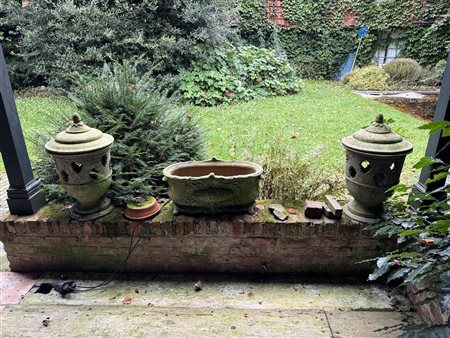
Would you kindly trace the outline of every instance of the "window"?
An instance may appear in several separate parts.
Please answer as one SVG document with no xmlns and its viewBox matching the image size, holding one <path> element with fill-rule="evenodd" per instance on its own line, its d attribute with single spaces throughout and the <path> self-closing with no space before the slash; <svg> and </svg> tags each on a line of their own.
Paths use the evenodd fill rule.
<svg viewBox="0 0 450 338">
<path fill-rule="evenodd" d="M 376 52 L 374 56 L 373 63 L 379 65 L 383 65 L 394 59 L 399 56 L 401 44 L 401 32 L 396 31 L 389 33 L 380 33 L 378 41 L 378 46 Z"/>
</svg>

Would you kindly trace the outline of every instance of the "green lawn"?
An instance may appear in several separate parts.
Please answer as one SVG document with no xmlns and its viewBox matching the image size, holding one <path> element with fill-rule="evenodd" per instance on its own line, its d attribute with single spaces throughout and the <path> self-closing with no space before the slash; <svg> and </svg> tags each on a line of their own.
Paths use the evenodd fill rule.
<svg viewBox="0 0 450 338">
<path fill-rule="evenodd" d="M 409 175 L 408 181 L 414 179 L 411 167 L 424 153 L 427 141 L 427 132 L 417 129 L 423 121 L 385 105 L 359 96 L 344 88 L 338 83 L 318 81 L 306 81 L 304 90 L 298 94 L 290 96 L 255 100 L 234 105 L 210 108 L 193 108 L 193 114 L 199 118 L 207 133 L 207 155 L 225 159 L 233 159 L 256 158 L 275 142 L 284 148 L 290 148 L 306 155 L 317 154 L 317 164 L 331 168 L 343 168 L 345 159 L 341 139 L 372 122 L 376 114 L 381 113 L 388 119 L 394 120 L 390 126 L 415 145 L 414 151 L 408 158 L 405 168 Z"/>
<path fill-rule="evenodd" d="M 28 152 L 31 160 L 35 160 L 38 152 L 36 148 L 35 142 L 38 132 L 44 130 L 48 130 L 50 125 L 54 126 L 55 125 L 54 121 L 61 119 L 65 115 L 70 116 L 74 109 L 69 100 L 55 98 L 22 98 L 16 99 L 16 103 L 20 119 L 23 132 L 26 140 Z M 0 158 L 0 172 L 4 171 L 3 161 Z M 49 130 L 49 134 L 54 132 Z"/>
<path fill-rule="evenodd" d="M 206 133 L 207 156 L 225 159 L 236 159 L 257 158 L 267 150 L 270 145 L 276 143 L 284 149 L 291 149 L 317 159 L 317 165 L 342 170 L 344 163 L 344 153 L 340 143 L 342 138 L 369 124 L 377 113 L 383 113 L 386 118 L 394 120 L 391 124 L 394 129 L 414 144 L 415 148 L 413 154 L 408 156 L 405 168 L 409 182 L 416 178 L 410 167 L 424 154 L 427 138 L 427 132 L 416 129 L 424 122 L 407 114 L 398 111 L 386 105 L 359 97 L 337 83 L 312 81 L 306 81 L 304 90 L 299 94 L 290 96 L 255 100 L 244 103 L 212 108 L 191 108 L 191 114 L 198 118 Z M 35 159 L 36 149 L 33 141 L 36 137 L 36 131 L 46 127 L 50 121 L 61 118 L 61 111 L 68 117 L 74 109 L 67 100 L 54 98 L 24 98 L 16 100 L 31 159 Z M 4 167 L 0 162 L 0 171 Z"/>
</svg>

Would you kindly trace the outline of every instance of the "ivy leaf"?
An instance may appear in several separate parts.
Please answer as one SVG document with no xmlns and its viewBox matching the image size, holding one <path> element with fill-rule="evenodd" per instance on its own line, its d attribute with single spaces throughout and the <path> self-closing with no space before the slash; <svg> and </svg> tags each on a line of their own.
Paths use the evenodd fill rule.
<svg viewBox="0 0 450 338">
<path fill-rule="evenodd" d="M 450 219 L 446 219 L 444 220 L 440 220 L 436 221 L 434 225 L 431 228 L 431 230 L 436 231 L 442 234 L 445 234 L 448 230 L 450 226 Z"/>
<path fill-rule="evenodd" d="M 425 263 L 416 268 L 413 272 L 411 272 L 405 280 L 405 284 L 406 283 L 416 282 L 420 280 L 422 276 L 431 270 L 432 270 L 433 264 L 432 262 L 429 262 Z"/>
<path fill-rule="evenodd" d="M 406 237 L 415 235 L 420 234 L 424 232 L 426 232 L 426 230 L 420 230 L 416 229 L 418 230 L 407 230 L 400 233 L 399 236 Z"/>
<path fill-rule="evenodd" d="M 425 156 L 426 157 L 422 157 L 416 164 L 414 164 L 413 168 L 418 169 L 420 169 L 424 167 L 429 166 L 435 163 L 435 162 L 432 158 Z"/>
<path fill-rule="evenodd" d="M 382 257 L 378 259 L 376 264 L 378 268 L 381 268 L 388 263 L 390 258 L 387 256 L 383 257 Z"/>
<path fill-rule="evenodd" d="M 447 272 L 442 273 L 440 277 L 441 280 L 443 284 L 448 285 L 450 285 L 450 271 L 445 271 Z"/>
<path fill-rule="evenodd" d="M 450 327 L 449 327 L 445 325 L 437 325 L 429 327 L 428 327 L 417 332 L 406 332 L 399 336 L 399 338 L 414 338 L 418 337 L 423 338 L 445 338 L 450 337 Z"/>
<path fill-rule="evenodd" d="M 450 173 L 448 172 L 442 172 L 434 175 L 433 178 L 429 178 L 426 182 L 426 184 L 428 184 L 433 183 L 446 178 Z"/>
<path fill-rule="evenodd" d="M 450 295 L 446 294 L 448 295 L 444 295 L 442 301 L 441 300 L 441 305 L 444 310 L 446 310 L 450 309 Z"/>
<path fill-rule="evenodd" d="M 386 257 L 383 257 L 377 260 L 377 267 L 372 274 L 369 275 L 368 279 L 369 281 L 373 281 L 377 279 L 382 276 L 389 271 L 389 269 L 395 264 L 392 262 L 385 262 L 390 258 Z"/>
<path fill-rule="evenodd" d="M 444 129 L 448 127 L 450 127 L 450 122 L 446 121 L 435 121 L 421 126 L 417 129 L 428 130 L 430 134 L 434 134 L 436 132 Z"/>
<path fill-rule="evenodd" d="M 387 278 L 387 282 L 389 282 L 391 281 L 402 277 L 412 269 L 409 268 L 400 268 L 400 269 L 393 271 L 389 274 Z"/>
</svg>

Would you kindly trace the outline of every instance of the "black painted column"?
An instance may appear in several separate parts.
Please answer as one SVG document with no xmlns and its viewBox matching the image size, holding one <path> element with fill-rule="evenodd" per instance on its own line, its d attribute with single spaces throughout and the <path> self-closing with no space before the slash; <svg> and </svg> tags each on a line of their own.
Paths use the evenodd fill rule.
<svg viewBox="0 0 450 338">
<path fill-rule="evenodd" d="M 450 121 L 450 51 L 448 56 L 439 96 L 433 121 Z M 431 135 L 430 135 L 426 151 L 426 155 L 434 158 L 438 158 L 450 165 L 450 146 L 446 147 L 444 146 L 450 141 L 450 137 L 442 137 L 442 131 L 439 131 Z M 446 184 L 446 178 L 430 184 L 426 184 L 426 181 L 431 178 L 439 172 L 439 164 L 431 167 L 429 166 L 422 169 L 419 180 L 414 186 L 417 191 L 424 193 L 428 193 L 442 187 Z M 447 196 L 445 192 L 435 194 L 435 197 L 441 200 Z M 435 172 L 431 172 L 431 170 L 436 170 Z"/>
<path fill-rule="evenodd" d="M 39 180 L 34 179 L 29 158 L 16 107 L 6 64 L 1 43 L 0 45 L 0 150 L 4 163 L 10 186 L 7 192 L 7 200 L 9 208 L 11 214 L 20 215 L 26 215 L 33 214 L 45 204 L 45 198 L 43 194 L 40 190 L 40 185 Z"/>
</svg>

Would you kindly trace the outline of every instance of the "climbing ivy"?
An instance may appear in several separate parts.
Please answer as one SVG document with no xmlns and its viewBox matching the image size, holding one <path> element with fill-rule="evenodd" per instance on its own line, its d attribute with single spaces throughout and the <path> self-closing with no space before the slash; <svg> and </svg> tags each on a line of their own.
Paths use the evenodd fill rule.
<svg viewBox="0 0 450 338">
<path fill-rule="evenodd" d="M 272 43 L 275 35 L 292 63 L 296 65 L 303 76 L 315 78 L 334 78 L 350 52 L 355 50 L 358 41 L 357 30 L 361 25 L 366 25 L 370 29 L 363 41 L 357 62 L 361 66 L 370 63 L 377 46 L 377 41 L 381 33 L 401 32 L 401 56 L 416 59 L 422 66 L 432 66 L 445 57 L 450 47 L 450 8 L 447 0 L 431 0 L 427 1 L 407 0 L 381 0 L 376 2 L 372 0 L 282 0 L 282 14 L 289 23 L 288 27 L 279 27 L 266 19 L 266 0 L 240 0 L 241 24 L 241 34 L 250 43 L 260 46 Z M 348 14 L 354 14 L 356 18 L 355 26 L 343 26 L 343 22 Z"/>
</svg>

